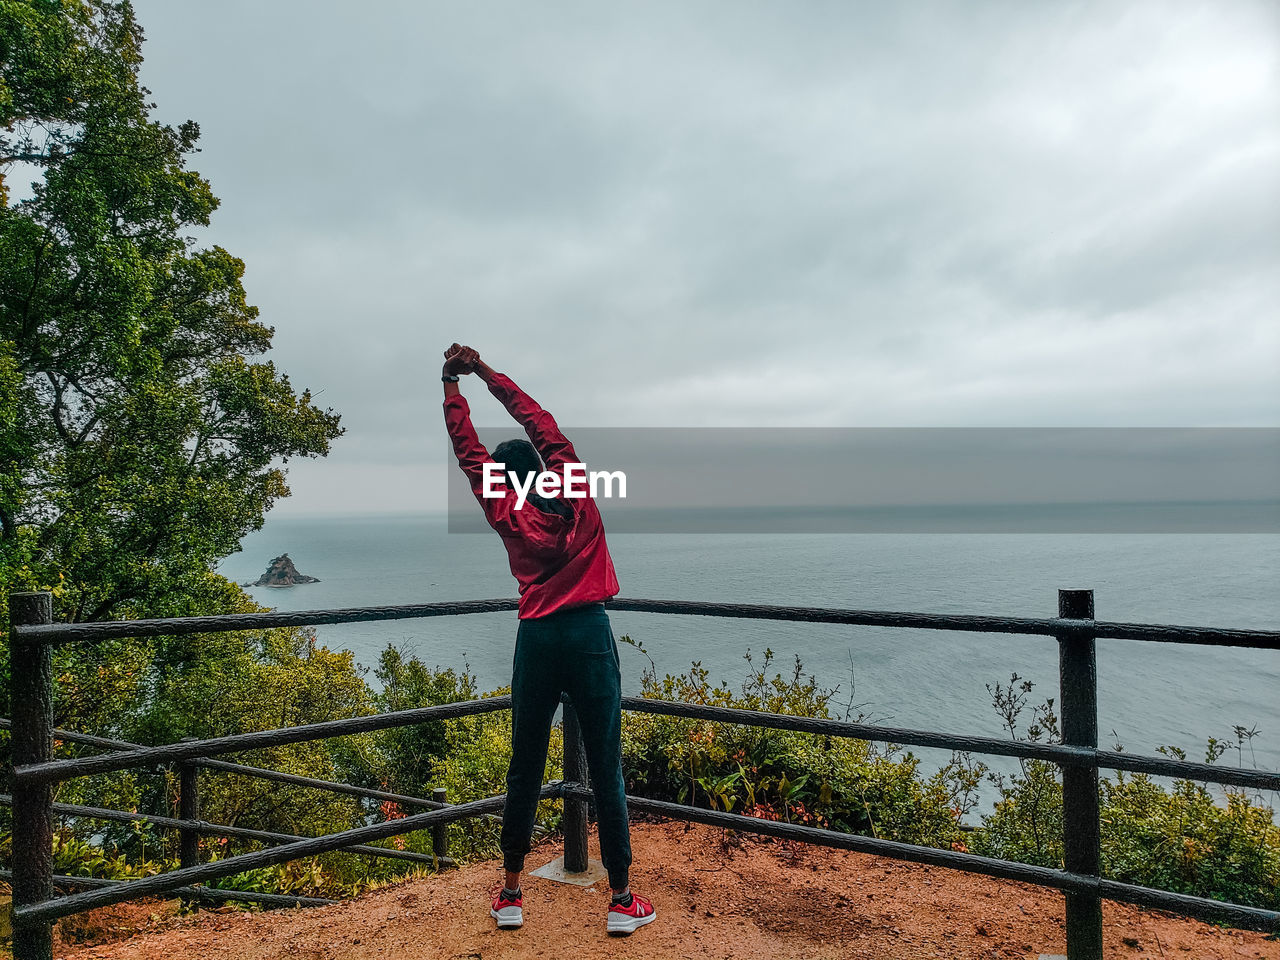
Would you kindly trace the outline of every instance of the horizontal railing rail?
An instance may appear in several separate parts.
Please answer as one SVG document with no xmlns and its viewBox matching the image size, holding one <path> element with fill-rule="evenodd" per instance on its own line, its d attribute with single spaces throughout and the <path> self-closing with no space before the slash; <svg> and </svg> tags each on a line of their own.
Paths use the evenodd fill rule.
<svg viewBox="0 0 1280 960">
<path fill-rule="evenodd" d="M 952 631 L 1050 636 L 1078 635 L 1096 638 L 1241 647 L 1280 650 L 1280 631 L 1253 629 L 1229 629 L 1183 625 L 1156 625 L 1069 618 L 1037 618 L 959 614 L 941 614 L 772 605 L 614 598 L 605 604 L 612 610 L 631 612 Z M 457 602 L 241 614 L 181 618 L 24 625 L 13 627 L 14 639 L 27 644 L 55 644 L 260 629 L 506 612 L 519 608 L 516 600 L 493 599 Z"/>
<path fill-rule="evenodd" d="M 1098 767 L 1183 779 L 1268 790 L 1280 790 L 1280 772 L 1177 760 L 1053 743 L 1039 743 L 891 727 L 639 697 L 623 697 L 622 707 L 631 711 L 869 741 L 963 751 L 1052 762 L 1065 766 Z M 346 719 L 201 740 L 190 740 L 152 747 L 136 746 L 90 757 L 64 759 L 15 769 L 14 780 L 23 783 L 59 782 L 85 776 L 187 760 L 205 767 L 362 796 L 379 797 L 436 808 L 442 805 L 432 801 L 207 759 L 210 753 L 231 753 L 345 734 L 332 732 L 354 722 Z M 355 718 L 354 721 L 378 721 L 374 726 L 362 723 L 360 732 L 510 709 L 510 695 Z M 123 742 L 92 738 L 115 746 Z"/>
<path fill-rule="evenodd" d="M 368 799 L 373 799 L 436 809 L 446 804 L 441 802 L 333 781 L 307 777 L 239 763 L 197 757 L 189 762 L 199 767 L 265 780 Z M 54 740 L 93 746 L 116 751 L 131 751 L 145 748 L 146 745 L 55 728 L 52 732 Z M 0 730 L 11 730 L 12 722 L 9 718 L 0 718 Z"/>
<path fill-rule="evenodd" d="M 52 783 L 83 776 L 209 757 L 215 755 L 244 752 L 288 744 L 333 738 L 354 734 L 500 711 L 510 708 L 510 695 L 457 702 L 427 707 L 199 740 L 186 740 L 170 744 L 114 751 L 89 757 L 72 758 L 28 765 L 15 769 L 15 782 L 32 785 Z"/>
<path fill-rule="evenodd" d="M 1042 743 L 958 735 L 789 715 L 646 698 L 623 697 L 623 710 L 712 721 L 735 725 L 746 725 L 875 742 L 927 747 L 1048 761 L 1062 766 L 1099 767 L 1190 780 L 1248 787 L 1263 790 L 1280 790 L 1280 773 L 1241 767 L 1236 768 L 1054 743 Z"/>
<path fill-rule="evenodd" d="M 615 599 L 609 602 L 610 608 L 622 611 L 731 618 L 970 632 L 1014 634 L 1060 637 L 1077 636 L 1101 639 L 1120 639 L 1172 643 L 1233 646 L 1280 650 L 1280 631 L 1253 629 L 1230 629 L 1177 625 L 1159 625 L 1098 621 L 1086 618 L 1035 618 L 957 614 L 941 614 L 689 601 L 630 599 Z"/>
<path fill-rule="evenodd" d="M 614 599 L 608 606 L 618 611 L 1053 637 L 1059 644 L 1063 743 L 1030 743 L 631 697 L 623 698 L 623 709 L 730 724 L 758 726 L 810 734 L 1045 760 L 1061 766 L 1063 780 L 1064 866 L 1059 870 L 635 797 L 628 800 L 636 810 L 802 842 L 833 846 L 1039 884 L 1063 891 L 1066 897 L 1068 955 L 1075 960 L 1101 957 L 1101 897 L 1257 929 L 1280 930 L 1279 912 L 1134 886 L 1100 878 L 1098 773 L 1099 767 L 1264 790 L 1280 790 L 1280 774 L 1098 750 L 1095 640 L 1116 639 L 1280 650 L 1280 631 L 1106 622 L 1094 620 L 1092 591 L 1060 591 L 1058 618 L 997 617 L 683 601 Z M 178 763 L 190 779 L 196 766 L 322 789 L 432 806 L 424 800 L 216 760 L 214 756 L 509 709 L 510 697 L 498 697 L 216 738 L 144 747 L 81 734 L 65 737 L 109 750 L 95 756 L 52 760 L 50 648 L 60 643 L 141 637 L 513 611 L 516 600 L 495 600 L 80 624 L 52 624 L 47 594 L 11 596 L 14 758 L 15 862 L 23 867 L 14 878 L 15 960 L 46 960 L 52 953 L 47 925 L 54 919 L 99 906 L 180 889 L 263 866 L 342 849 L 475 816 L 491 816 L 503 806 L 503 796 L 454 805 L 311 839 L 236 828 L 247 838 L 282 844 L 209 863 L 192 863 L 165 874 L 54 899 L 49 858 L 49 816 L 58 811 L 86 817 L 123 818 L 124 812 L 52 803 L 51 785 L 68 779 L 138 767 Z M 590 793 L 572 704 L 565 711 L 565 781 L 543 785 L 542 796 L 564 798 L 565 864 L 571 870 L 585 868 L 585 809 Z M 186 832 L 227 829 L 192 816 L 149 819 Z"/>
<path fill-rule="evenodd" d="M 220 836 L 271 843 L 291 842 L 314 839 L 298 835 L 213 823 L 197 819 L 186 819 L 59 802 L 52 805 L 52 813 L 75 818 L 124 823 L 145 823 L 172 830 L 189 831 L 208 836 Z M 343 848 L 338 851 L 432 865 L 455 866 L 455 862 L 450 858 L 415 852 L 365 845 L 357 845 Z M 0 794 L 0 806 L 9 806 L 13 802 L 10 795 Z"/>
<path fill-rule="evenodd" d="M 1152 907 L 1216 923 L 1227 923 L 1241 928 L 1267 931 L 1280 929 L 1280 912 L 1147 888 L 1051 868 L 984 857 L 967 853 L 923 846 L 730 813 L 628 795 L 628 808 L 656 815 L 788 840 L 842 849 L 991 876 Z M 589 798 L 590 791 L 572 783 L 563 785 L 565 797 Z"/>
<path fill-rule="evenodd" d="M 315 790 L 395 803 L 402 806 L 415 806 L 438 810 L 447 805 L 447 801 L 417 797 L 340 782 L 308 777 L 250 765 L 201 757 L 187 761 L 197 767 L 258 779 L 267 780 Z M 131 751 L 146 748 L 141 744 L 56 728 L 52 731 L 54 740 L 94 746 L 116 751 Z M 9 718 L 0 718 L 0 730 L 10 730 L 13 724 Z M 495 814 L 486 818 L 500 823 L 502 818 Z M 0 801 L 0 805 L 8 805 L 12 798 Z M 441 863 L 452 864 L 448 858 L 442 858 Z M 155 764 L 154 768 L 159 769 L 164 764 Z"/>
<path fill-rule="evenodd" d="M 199 886 L 176 888 L 168 892 L 183 899 L 202 900 L 225 903 L 231 901 L 278 907 L 308 907 L 332 905 L 341 902 L 329 899 L 303 896 L 295 896 Z M 127 884 L 131 881 L 91 877 L 80 877 L 54 874 L 52 878 L 53 886 L 65 889 L 112 887 Z M 0 869 L 0 879 L 9 880 L 13 878 L 13 871 Z"/>
<path fill-rule="evenodd" d="M 182 618 L 148 619 L 31 625 L 15 625 L 13 632 L 18 642 L 38 644 L 58 644 L 72 642 L 97 642 L 110 639 L 184 635 L 196 633 L 226 632 L 403 619 L 411 619 L 514 611 L 518 609 L 518 600 L 494 599 L 457 602 L 327 609 L 322 610 L 233 614 Z"/>
<path fill-rule="evenodd" d="M 437 810 L 446 804 L 439 801 L 338 782 L 302 776 L 254 766 L 205 758 L 198 758 L 190 762 L 198 767 L 236 775 L 349 796 L 395 803 L 402 806 L 414 806 Z"/>
<path fill-rule="evenodd" d="M 45 923 L 80 912 L 130 900 L 169 892 L 177 888 L 230 876 L 248 871 L 343 849 L 347 847 L 429 828 L 501 810 L 505 801 L 504 794 L 379 823 L 363 826 L 316 838 L 310 838 L 250 852 L 220 860 L 175 870 L 129 882 L 120 886 L 94 890 L 36 904 L 13 907 L 14 925 Z M 558 797 L 559 783 L 543 784 L 540 797 Z"/>
</svg>

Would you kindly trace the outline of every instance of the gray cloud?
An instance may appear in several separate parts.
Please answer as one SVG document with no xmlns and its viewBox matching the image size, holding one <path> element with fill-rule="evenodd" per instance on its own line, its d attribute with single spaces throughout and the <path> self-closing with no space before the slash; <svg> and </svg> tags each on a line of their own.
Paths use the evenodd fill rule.
<svg viewBox="0 0 1280 960">
<path fill-rule="evenodd" d="M 224 202 L 207 237 L 247 260 L 246 287 L 277 331 L 275 361 L 344 413 L 348 431 L 326 463 L 292 465 L 293 510 L 443 508 L 444 498 L 436 372 L 440 351 L 454 338 L 473 343 L 570 425 L 1244 426 L 1280 423 L 1276 306 L 1280 287 L 1280 13 L 1269 3 L 912 4 L 376 4 L 356 17 L 350 5 L 270 3 L 138 0 L 135 7 L 148 36 L 143 73 L 166 119 L 200 121 L 203 151 L 194 161 Z M 478 421 L 501 423 L 500 407 L 470 387 Z"/>
</svg>

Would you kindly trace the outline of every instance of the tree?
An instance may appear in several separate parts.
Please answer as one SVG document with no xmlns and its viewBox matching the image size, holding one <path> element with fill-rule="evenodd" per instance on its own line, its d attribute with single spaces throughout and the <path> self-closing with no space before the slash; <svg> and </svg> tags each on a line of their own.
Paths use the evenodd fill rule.
<svg viewBox="0 0 1280 960">
<path fill-rule="evenodd" d="M 58 619 L 84 620 L 207 613 L 238 603 L 211 568 L 260 525 L 275 499 L 288 495 L 283 465 L 293 456 L 322 456 L 341 431 L 336 413 L 316 407 L 308 390 L 298 393 L 270 361 L 254 360 L 270 348 L 273 330 L 259 322 L 242 286 L 243 263 L 218 246 L 200 250 L 186 233 L 208 223 L 218 203 L 208 183 L 185 165 L 198 140 L 199 126 L 189 121 L 176 128 L 153 121 L 149 92 L 138 81 L 143 36 L 129 4 L 90 0 L 0 0 L 0 177 L 30 169 L 40 176 L 29 198 L 12 204 L 10 185 L 0 179 L 0 582 L 0 589 L 53 589 Z"/>
</svg>

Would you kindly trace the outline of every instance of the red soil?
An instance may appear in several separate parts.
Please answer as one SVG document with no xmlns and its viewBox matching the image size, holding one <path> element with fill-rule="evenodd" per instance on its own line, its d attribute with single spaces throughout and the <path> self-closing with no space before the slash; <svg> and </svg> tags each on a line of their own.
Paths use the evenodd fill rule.
<svg viewBox="0 0 1280 960">
<path fill-rule="evenodd" d="M 895 958 L 1026 958 L 1065 953 L 1062 895 L 1042 888 L 841 851 L 726 836 L 717 829 L 679 823 L 633 824 L 633 888 L 654 900 L 658 920 L 626 938 L 609 938 L 605 931 L 606 887 L 583 888 L 525 876 L 525 927 L 498 932 L 488 914 L 487 890 L 500 876 L 498 863 L 489 862 L 380 890 L 332 907 L 257 913 L 216 911 L 178 917 L 173 901 L 122 905 L 63 921 L 55 956 L 73 960 L 125 960 L 129 958 L 235 958 L 239 960 L 414 960 L 441 958 L 693 958 L 697 960 L 788 958 Z M 1280 943 L 1261 934 L 1227 930 L 1157 912 L 1105 902 L 1106 956 L 1211 960 L 1280 957 Z M 527 865 L 533 869 L 561 853 L 550 843 L 535 850 Z"/>
</svg>

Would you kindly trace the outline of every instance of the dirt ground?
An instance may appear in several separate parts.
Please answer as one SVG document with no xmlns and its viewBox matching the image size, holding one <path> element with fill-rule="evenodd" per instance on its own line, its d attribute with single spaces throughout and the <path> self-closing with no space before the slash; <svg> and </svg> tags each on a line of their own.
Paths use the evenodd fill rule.
<svg viewBox="0 0 1280 960">
<path fill-rule="evenodd" d="M 71 960 L 125 960 L 129 958 L 234 958 L 240 960 L 394 960 L 510 958 L 642 958 L 708 960 L 792 958 L 796 960 L 958 958 L 1029 958 L 1065 952 L 1062 895 L 1020 884 L 841 851 L 809 847 L 794 848 L 769 840 L 726 837 L 717 829 L 681 823 L 633 823 L 633 888 L 654 900 L 658 919 L 627 938 L 606 935 L 607 885 L 586 888 L 525 876 L 525 927 L 498 932 L 488 914 L 487 890 L 501 875 L 494 861 L 381 890 L 335 906 L 254 913 L 217 910 L 179 917 L 174 901 L 122 905 L 63 921 L 55 956 Z M 1255 933 L 1228 930 L 1133 907 L 1104 902 L 1106 955 L 1119 958 L 1280 958 L 1280 943 Z M 546 845 L 537 849 L 526 864 L 530 870 L 559 856 L 559 847 Z"/>
</svg>

